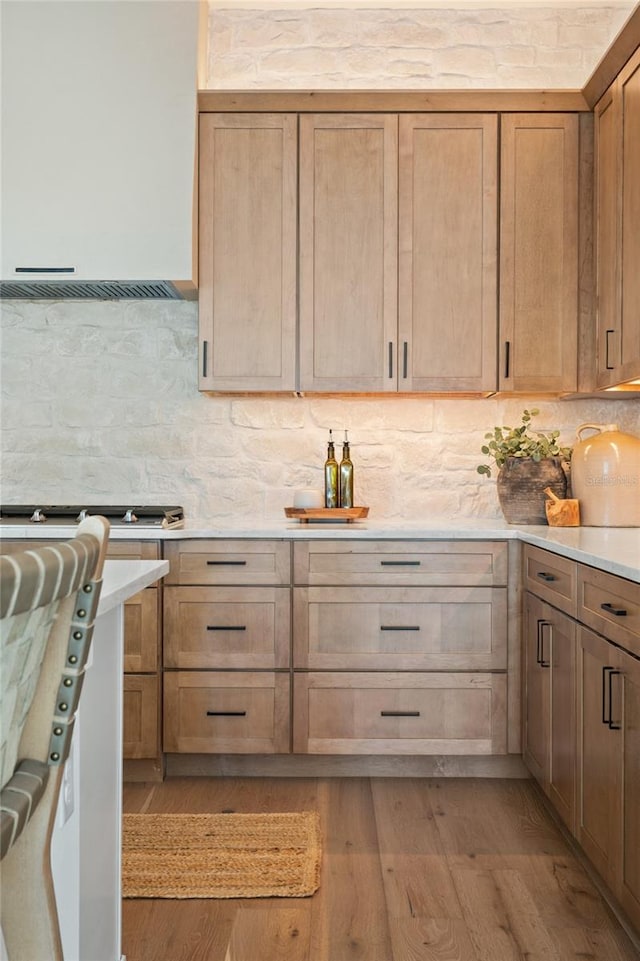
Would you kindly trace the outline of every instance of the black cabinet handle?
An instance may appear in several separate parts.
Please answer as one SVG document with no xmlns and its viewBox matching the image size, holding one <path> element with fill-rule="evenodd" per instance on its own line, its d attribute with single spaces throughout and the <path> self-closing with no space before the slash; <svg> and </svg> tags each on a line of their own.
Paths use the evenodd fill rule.
<svg viewBox="0 0 640 961">
<path fill-rule="evenodd" d="M 538 572 L 537 575 L 540 579 L 542 579 L 546 582 L 552 582 L 556 580 L 556 576 L 547 572 Z"/>
<path fill-rule="evenodd" d="M 505 365 L 504 376 L 507 380 L 510 376 L 510 357 L 511 345 L 509 341 L 505 341 Z"/>
<path fill-rule="evenodd" d="M 550 662 L 544 660 L 544 637 L 543 633 L 544 627 L 552 628 L 551 623 L 544 619 L 537 619 L 537 644 L 536 661 L 541 667 L 546 668 L 550 667 Z"/>
<path fill-rule="evenodd" d="M 608 680 L 609 710 L 609 715 L 608 726 L 610 730 L 620 730 L 622 725 L 613 723 L 613 698 L 612 679 L 614 675 L 620 675 L 621 671 L 613 669 L 609 671 Z"/>
<path fill-rule="evenodd" d="M 609 339 L 610 335 L 614 333 L 614 329 L 607 329 L 605 332 L 605 369 L 610 370 L 614 370 L 614 365 L 610 363 L 609 356 Z"/>
<path fill-rule="evenodd" d="M 203 341 L 202 354 L 202 374 L 203 378 L 207 378 L 207 366 L 208 356 L 207 358 L 208 350 L 208 341 Z"/>
<path fill-rule="evenodd" d="M 380 561 L 381 566 L 421 566 L 421 561 L 414 561 L 410 560 L 404 561 L 385 561 Z"/>
<path fill-rule="evenodd" d="M 246 625 L 207 625 L 206 630 L 209 631 L 246 631 Z"/>
<path fill-rule="evenodd" d="M 246 716 L 247 711 L 207 711 L 206 716 L 233 717 L 241 717 Z"/>
<path fill-rule="evenodd" d="M 388 377 L 391 378 L 393 377 L 393 343 L 389 341 L 388 348 Z"/>
<path fill-rule="evenodd" d="M 380 625 L 380 631 L 420 631 L 420 626 L 388 625 Z"/>
<path fill-rule="evenodd" d="M 208 566 L 246 566 L 247 562 L 246 560 L 227 560 L 223 561 L 217 560 L 209 560 L 206 562 Z"/>
<path fill-rule="evenodd" d="M 403 378 L 406 379 L 408 375 L 408 342 L 404 340 L 403 345 Z"/>
<path fill-rule="evenodd" d="M 610 681 L 607 689 L 607 682 L 608 672 L 614 671 L 614 668 L 610 666 L 602 666 L 602 723 L 608 726 L 611 724 L 611 703 L 610 699 L 611 693 Z M 609 694 L 609 711 L 607 717 L 607 690 Z"/>
<path fill-rule="evenodd" d="M 380 712 L 381 717 L 420 717 L 420 711 L 395 711 L 391 710 L 385 711 L 384 710 Z"/>
<path fill-rule="evenodd" d="M 610 602 L 605 602 L 600 605 L 601 609 L 608 613 L 612 614 L 616 616 L 621 617 L 627 616 L 627 610 L 623 608 L 617 608 L 613 606 Z"/>
</svg>

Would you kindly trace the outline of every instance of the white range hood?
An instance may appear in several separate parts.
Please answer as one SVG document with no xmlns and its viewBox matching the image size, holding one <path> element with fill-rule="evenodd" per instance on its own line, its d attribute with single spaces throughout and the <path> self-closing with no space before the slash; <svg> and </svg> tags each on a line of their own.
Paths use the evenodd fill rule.
<svg viewBox="0 0 640 961">
<path fill-rule="evenodd" d="M 2 0 L 0 11 L 2 74 L 1 111 L 1 297 L 140 297 L 149 298 L 190 296 L 195 290 L 194 204 L 197 113 L 199 0 Z"/>
</svg>

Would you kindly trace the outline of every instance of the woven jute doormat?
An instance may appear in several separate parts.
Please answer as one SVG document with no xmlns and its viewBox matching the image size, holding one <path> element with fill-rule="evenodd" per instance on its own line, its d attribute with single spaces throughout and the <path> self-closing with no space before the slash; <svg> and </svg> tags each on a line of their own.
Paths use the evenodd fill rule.
<svg viewBox="0 0 640 961">
<path fill-rule="evenodd" d="M 159 814 L 125 814 L 123 818 L 123 852 L 122 875 L 123 898 L 225 898 L 302 897 L 312 895 L 319 885 L 321 846 L 319 815 L 315 812 L 288 813 L 179 815 Z"/>
</svg>

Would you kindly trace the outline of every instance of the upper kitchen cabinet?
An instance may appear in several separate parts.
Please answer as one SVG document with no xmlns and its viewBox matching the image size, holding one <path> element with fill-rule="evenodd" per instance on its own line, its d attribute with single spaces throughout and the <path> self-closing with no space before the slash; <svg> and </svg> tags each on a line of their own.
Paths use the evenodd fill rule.
<svg viewBox="0 0 640 961">
<path fill-rule="evenodd" d="M 396 391 L 398 362 L 397 337 L 397 154 L 398 120 L 396 115 L 326 114 L 300 116 L 300 389 L 312 391 L 346 391 L 363 392 Z"/>
<path fill-rule="evenodd" d="M 288 114 L 205 114 L 200 115 L 200 154 L 199 209 L 200 234 L 199 263 L 200 389 L 211 391 L 292 391 L 296 390 L 297 116 Z"/>
<path fill-rule="evenodd" d="M 197 116 L 199 2 L 195 0 L 168 0 L 164 3 L 60 0 L 8 0 L 2 3 L 2 295 L 13 297 L 174 297 L 195 290 L 193 226 Z"/>
<path fill-rule="evenodd" d="M 499 389 L 507 391 L 558 392 L 577 390 L 578 274 L 578 162 L 579 142 L 577 114 L 503 114 L 501 139 L 500 340 Z"/>
<path fill-rule="evenodd" d="M 300 389 L 320 391 L 494 391 L 496 386 L 497 116 L 464 114 L 334 115 L 301 116 L 300 127 Z"/>
<path fill-rule="evenodd" d="M 497 116 L 484 114 L 433 114 L 409 114 L 400 117 L 399 175 L 399 324 L 400 368 L 398 374 L 399 391 L 495 391 L 496 382 L 497 305 L 496 298 L 497 228 Z"/>
<path fill-rule="evenodd" d="M 595 186 L 597 317 L 597 387 L 606 388 L 640 378 L 640 49 L 625 66 L 615 81 L 595 107 L 596 182 Z"/>
</svg>

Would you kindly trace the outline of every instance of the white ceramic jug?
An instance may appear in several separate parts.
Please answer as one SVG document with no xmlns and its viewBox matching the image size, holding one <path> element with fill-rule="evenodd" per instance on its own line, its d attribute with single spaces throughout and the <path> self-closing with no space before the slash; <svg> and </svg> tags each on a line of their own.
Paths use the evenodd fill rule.
<svg viewBox="0 0 640 961">
<path fill-rule="evenodd" d="M 640 527 L 640 438 L 620 431 L 617 424 L 600 425 L 584 424 L 577 429 L 577 442 L 573 449 L 571 461 L 571 475 L 573 495 L 580 503 L 581 524 L 585 526 L 608 527 Z M 582 433 L 588 430 L 597 432 L 583 440 Z"/>
</svg>

